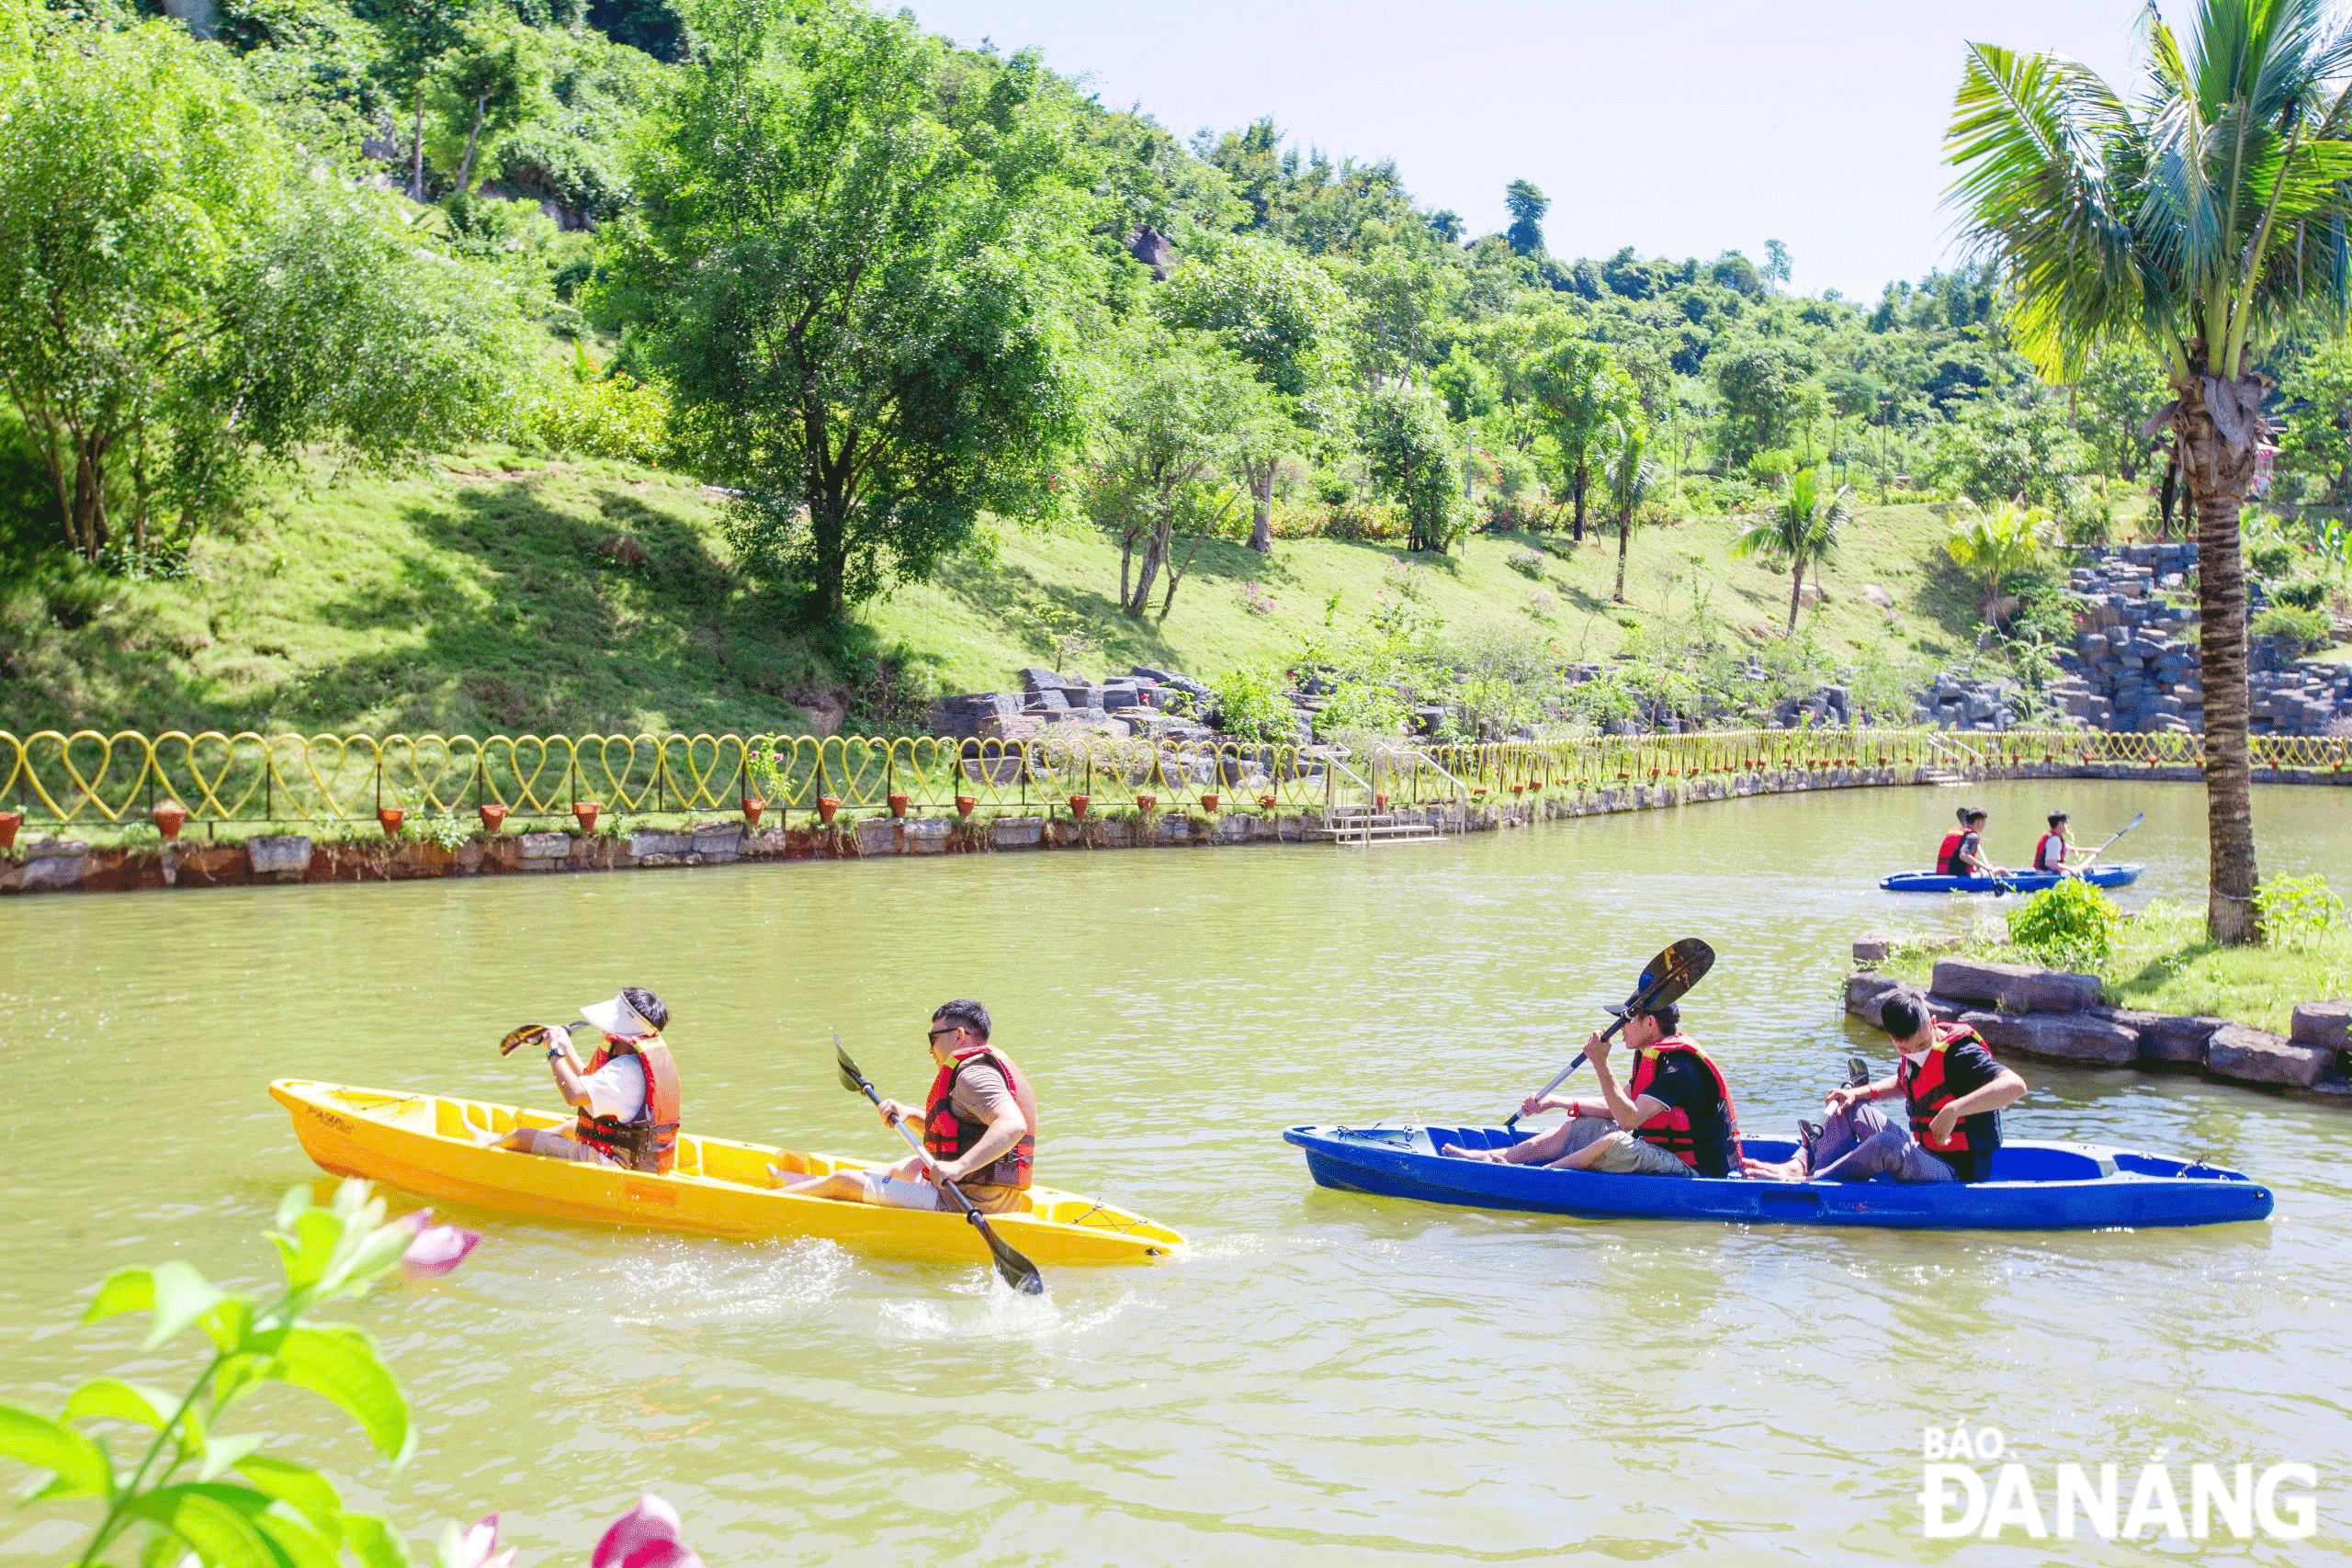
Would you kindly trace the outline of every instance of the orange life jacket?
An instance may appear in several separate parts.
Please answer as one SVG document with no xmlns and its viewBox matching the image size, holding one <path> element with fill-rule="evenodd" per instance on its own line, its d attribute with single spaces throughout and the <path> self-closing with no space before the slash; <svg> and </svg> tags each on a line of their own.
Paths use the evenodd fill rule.
<svg viewBox="0 0 2352 1568">
<path fill-rule="evenodd" d="M 1945 1050 L 1953 1043 L 1982 1043 L 1973 1028 L 1939 1023 L 1934 1026 L 1935 1041 L 1920 1066 L 1915 1068 L 1906 1055 L 1898 1059 L 1897 1079 L 1906 1097 L 1913 1134 L 1924 1147 L 1937 1151 L 1958 1152 L 1972 1149 L 1964 1116 L 1955 1122 L 1951 1136 L 1940 1140 L 1931 1135 L 1931 1123 L 1939 1111 L 1957 1098 L 1945 1077 Z"/>
<path fill-rule="evenodd" d="M 1957 830 L 1947 834 L 1937 853 L 1935 869 L 1939 875 L 1963 875 L 1968 874 L 1968 868 L 1957 863 L 1958 851 L 1964 836 L 1964 831 Z"/>
<path fill-rule="evenodd" d="M 2038 841 L 2034 852 L 2032 864 L 2037 872 L 2062 873 L 2067 844 L 2063 835 L 2053 830 L 2044 833 Z M 2051 863 L 2045 860 L 2045 852 L 2053 840 L 2059 845 L 2057 863 Z"/>
<path fill-rule="evenodd" d="M 956 1079 L 967 1066 L 983 1060 L 998 1068 L 1012 1091 L 1029 1129 L 1012 1148 L 970 1179 L 986 1183 L 1024 1190 L 1031 1185 L 1038 1118 L 1035 1098 L 1025 1076 L 1006 1054 L 991 1045 L 984 1044 L 956 1053 L 954 1061 L 939 1068 L 928 1096 L 924 1122 L 923 1147 L 937 1160 L 954 1160 L 977 1145 L 988 1129 L 988 1123 L 964 1118 L 955 1109 L 952 1093 Z"/>
<path fill-rule="evenodd" d="M 667 1173 L 673 1168 L 680 1119 L 679 1083 L 670 1049 L 659 1034 L 641 1036 L 610 1036 L 586 1065 L 586 1074 L 593 1075 L 616 1056 L 633 1056 L 644 1073 L 646 1084 L 645 1102 L 637 1119 L 625 1123 L 608 1116 L 595 1117 L 585 1104 L 578 1110 L 573 1136 L 580 1142 L 608 1156 L 622 1166 L 642 1172 Z"/>
<path fill-rule="evenodd" d="M 1628 1098 L 1638 1099 L 1657 1075 L 1659 1055 L 1668 1051 L 1686 1053 L 1706 1068 L 1722 1100 L 1730 1144 L 1726 1174 L 1737 1175 L 1743 1156 L 1734 1100 L 1722 1072 L 1695 1043 L 1677 1033 L 1638 1051 Z M 1670 1106 L 1633 1130 L 1635 1136 L 1664 1149 L 1696 1170 L 1697 1142 L 1688 1111 Z"/>
</svg>

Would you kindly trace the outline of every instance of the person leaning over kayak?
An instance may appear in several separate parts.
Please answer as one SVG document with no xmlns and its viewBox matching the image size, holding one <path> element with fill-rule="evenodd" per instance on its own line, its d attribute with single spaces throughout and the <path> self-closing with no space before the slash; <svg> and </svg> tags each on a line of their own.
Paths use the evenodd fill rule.
<svg viewBox="0 0 2352 1568">
<path fill-rule="evenodd" d="M 678 1080 L 671 1053 L 661 1034 L 668 1021 L 667 1008 L 651 990 L 628 986 L 609 1000 L 582 1008 L 582 1021 L 603 1032 L 605 1043 L 583 1066 L 565 1030 L 549 1026 L 543 1030 L 548 1064 L 566 1103 L 577 1109 L 576 1122 L 569 1132 L 519 1127 L 489 1145 L 508 1151 L 659 1173 L 672 1168 L 680 1118 Z"/>
<path fill-rule="evenodd" d="M 1788 1162 L 1745 1161 L 1747 1175 L 1772 1179 L 1864 1180 L 1884 1174 L 1902 1183 L 1973 1182 L 1986 1179 L 2001 1138 L 1998 1111 L 2028 1092 L 2022 1077 L 1993 1059 L 1973 1029 L 1938 1022 L 1919 992 L 1906 986 L 1888 994 L 1883 1002 L 1882 1025 L 1900 1052 L 1894 1074 L 1878 1082 L 1834 1089 L 1826 1099 L 1829 1117 Z M 1906 1100 L 1910 1128 L 1895 1125 L 1871 1103 L 1900 1093 Z"/>
<path fill-rule="evenodd" d="M 985 1006 L 967 998 L 943 1003 L 931 1019 L 930 1053 L 938 1069 L 922 1112 L 923 1145 L 943 1179 L 955 1182 L 972 1203 L 986 1213 L 1017 1207 L 1031 1183 L 1037 1122 L 1035 1100 L 1024 1074 L 1007 1054 L 990 1043 L 991 1021 Z M 782 1187 L 789 1194 L 933 1211 L 951 1205 L 917 1158 L 911 1156 L 887 1168 L 838 1172 Z M 913 1113 L 913 1109 L 886 1098 L 877 1107 L 887 1125 Z M 771 1167 L 780 1184 L 789 1172 Z"/>
<path fill-rule="evenodd" d="M 1583 1044 L 1601 1095 L 1599 1100 L 1532 1095 L 1521 1104 L 1521 1116 L 1562 1109 L 1568 1117 L 1561 1125 L 1500 1150 L 1469 1150 L 1448 1145 L 1438 1152 L 1468 1158 L 1622 1174 L 1722 1177 L 1736 1174 L 1740 1161 L 1736 1106 L 1722 1073 L 1696 1043 L 1679 1033 L 1679 1009 L 1670 1003 L 1643 1014 L 1612 1005 L 1608 1010 L 1626 1019 L 1623 1032 L 1635 1060 L 1630 1080 L 1622 1088 L 1610 1063 L 1611 1043 L 1596 1032 Z"/>
</svg>

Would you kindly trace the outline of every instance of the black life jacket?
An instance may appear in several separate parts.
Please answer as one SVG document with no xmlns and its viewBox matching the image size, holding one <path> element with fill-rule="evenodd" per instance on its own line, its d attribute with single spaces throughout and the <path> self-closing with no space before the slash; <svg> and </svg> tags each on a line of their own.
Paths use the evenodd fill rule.
<svg viewBox="0 0 2352 1568">
<path fill-rule="evenodd" d="M 1016 1099 L 1029 1128 L 1012 1149 L 969 1179 L 995 1185 L 1026 1190 L 1031 1184 L 1035 1156 L 1037 1116 L 1035 1100 L 1027 1080 L 1009 1056 L 991 1045 L 984 1045 L 958 1054 L 955 1060 L 938 1070 L 926 1104 L 923 1140 L 925 1150 L 939 1161 L 952 1160 L 977 1145 L 988 1129 L 987 1123 L 964 1118 L 956 1111 L 953 1101 L 953 1086 L 965 1068 L 983 1059 L 999 1069 Z"/>
<path fill-rule="evenodd" d="M 1684 1053 L 1702 1066 L 1713 1080 L 1724 1110 L 1730 1146 L 1726 1175 L 1737 1175 L 1742 1156 L 1735 1102 L 1721 1071 L 1696 1043 L 1677 1033 L 1638 1051 L 1628 1096 L 1637 1100 L 1657 1076 L 1659 1055 L 1669 1051 Z M 1687 1111 L 1671 1105 L 1633 1130 L 1634 1135 L 1665 1150 L 1697 1170 L 1696 1135 Z"/>
<path fill-rule="evenodd" d="M 1947 1047 L 1961 1043 L 1982 1043 L 1973 1028 L 1936 1023 L 1934 1027 L 1935 1042 L 1920 1065 L 1915 1068 L 1906 1055 L 1898 1060 L 1897 1080 L 1906 1096 L 1913 1134 L 1924 1147 L 1939 1152 L 1963 1152 L 1972 1149 L 1965 1115 L 1955 1122 L 1951 1137 L 1939 1140 L 1931 1135 L 1931 1124 L 1937 1113 L 1957 1097 L 1945 1077 Z"/>
</svg>

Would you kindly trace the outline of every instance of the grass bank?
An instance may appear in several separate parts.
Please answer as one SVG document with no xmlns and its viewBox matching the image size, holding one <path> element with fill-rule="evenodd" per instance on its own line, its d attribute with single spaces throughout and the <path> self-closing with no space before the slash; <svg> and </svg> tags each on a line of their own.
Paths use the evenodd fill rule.
<svg viewBox="0 0 2352 1568">
<path fill-rule="evenodd" d="M 2097 967 L 2107 1003 L 2120 1008 L 2176 1014 L 2222 1017 L 2283 1035 L 2287 1031 L 2297 1002 L 2352 997 L 2352 937 L 2340 928 L 2286 945 L 2246 948 L 2219 946 L 2206 938 L 2203 908 L 2188 903 L 2158 901 L 2121 922 L 2108 961 Z M 1899 948 L 1877 967 L 1895 978 L 1926 985 L 1937 956 L 1958 956 L 1993 962 L 2032 962 L 2013 946 L 1985 940 L 1949 955 Z"/>
<path fill-rule="evenodd" d="M 1702 604 L 1738 635 L 1761 640 L 1785 621 L 1788 578 L 1729 557 L 1733 524 L 1718 518 L 1650 527 L 1632 541 L 1624 604 L 1611 603 L 1617 542 L 1479 534 L 1446 558 L 1409 558 L 1399 547 L 1328 539 L 1280 541 L 1271 558 L 1227 542 L 1204 545 L 1165 621 L 1117 613 L 1118 551 L 1095 532 L 1002 526 L 923 581 L 902 584 L 839 633 L 807 627 L 789 601 L 735 572 L 716 496 L 684 477 L 612 462 L 559 463 L 488 448 L 397 479 L 314 477 L 196 543 L 181 575 L 134 581 L 54 561 L 0 585 L 0 728 L 340 729 L 465 732 L 791 728 L 874 716 L 893 695 L 873 684 L 877 654 L 903 668 L 913 695 L 1002 686 L 1014 668 L 1049 658 L 1040 611 L 1072 616 L 1100 645 L 1072 664 L 1089 672 L 1151 661 L 1206 674 L 1290 659 L 1305 633 L 1345 640 L 1409 577 L 1423 604 L 1451 629 L 1494 623 L 1552 638 L 1566 659 L 1603 660 L 1646 621 L 1688 619 Z M 1891 638 L 1932 659 L 1956 653 L 1974 626 L 1971 594 L 1939 566 L 1944 521 L 1934 507 L 1866 508 L 1805 623 L 1825 651 L 1838 660 Z M 1893 618 L 1862 593 L 1876 583 L 1896 605 Z"/>
</svg>

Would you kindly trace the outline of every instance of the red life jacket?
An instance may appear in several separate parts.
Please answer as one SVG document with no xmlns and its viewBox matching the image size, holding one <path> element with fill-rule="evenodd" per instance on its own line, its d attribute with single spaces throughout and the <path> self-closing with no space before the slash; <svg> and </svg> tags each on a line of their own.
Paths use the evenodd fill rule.
<svg viewBox="0 0 2352 1568">
<path fill-rule="evenodd" d="M 1938 1112 L 1957 1097 L 1945 1078 L 1945 1050 L 1953 1043 L 1982 1043 L 1973 1028 L 1939 1023 L 1934 1024 L 1935 1041 L 1921 1065 L 1915 1068 L 1906 1055 L 1898 1059 L 1897 1079 L 1906 1097 L 1913 1134 L 1922 1145 L 1931 1150 L 1955 1152 L 1970 1150 L 1966 1116 L 1956 1120 L 1951 1137 L 1939 1140 L 1931 1135 L 1931 1122 Z"/>
<path fill-rule="evenodd" d="M 1950 875 L 1962 875 L 1967 874 L 1967 868 L 1955 862 L 1964 833 L 1960 829 L 1948 834 L 1940 845 L 1936 856 L 1936 870 L 1938 874 Z"/>
<path fill-rule="evenodd" d="M 2067 846 L 2063 835 L 2053 830 L 2044 833 L 2037 842 L 2032 862 L 2035 871 L 2057 873 L 2064 870 L 2064 860 Z M 2057 863 L 2050 863 L 2045 859 L 2045 852 L 2053 840 L 2059 845 Z"/>
<path fill-rule="evenodd" d="M 1679 1034 L 1664 1037 L 1652 1046 L 1638 1050 L 1628 1098 L 1638 1100 L 1657 1075 L 1659 1055 L 1668 1051 L 1686 1053 L 1705 1067 L 1722 1101 L 1731 1146 L 1726 1174 L 1737 1175 L 1743 1156 L 1734 1100 L 1722 1072 L 1696 1043 Z M 1633 1130 L 1635 1136 L 1666 1150 L 1696 1170 L 1696 1136 L 1687 1111 L 1670 1106 Z"/>
<path fill-rule="evenodd" d="M 999 1068 L 1014 1096 L 1029 1129 L 1011 1150 L 969 1179 L 984 1183 L 1024 1190 L 1031 1185 L 1038 1117 L 1034 1095 L 1024 1076 L 1009 1056 L 991 1045 L 984 1044 L 956 1054 L 953 1062 L 939 1068 L 927 1100 L 923 1140 L 925 1150 L 937 1160 L 953 1160 L 976 1145 L 988 1130 L 987 1122 L 965 1119 L 955 1109 L 952 1091 L 956 1079 L 967 1066 L 983 1060 Z"/>
<path fill-rule="evenodd" d="M 606 1045 L 594 1054 L 584 1072 L 591 1076 L 616 1056 L 633 1056 L 644 1073 L 646 1083 L 645 1103 L 637 1120 L 624 1123 L 609 1116 L 593 1117 L 587 1105 L 579 1109 L 572 1135 L 580 1142 L 601 1152 L 628 1168 L 649 1173 L 667 1173 L 673 1168 L 680 1119 L 679 1084 L 671 1052 L 659 1034 L 641 1036 L 606 1036 Z"/>
</svg>

